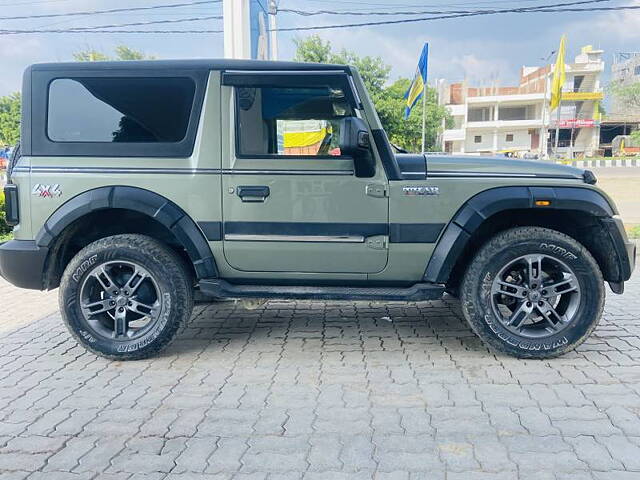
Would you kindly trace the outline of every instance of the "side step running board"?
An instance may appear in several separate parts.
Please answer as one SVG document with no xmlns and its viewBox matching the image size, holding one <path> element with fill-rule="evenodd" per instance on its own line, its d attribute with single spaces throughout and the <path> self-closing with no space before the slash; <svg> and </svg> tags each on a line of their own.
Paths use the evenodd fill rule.
<svg viewBox="0 0 640 480">
<path fill-rule="evenodd" d="M 241 285 L 233 284 L 221 279 L 204 279 L 199 282 L 200 291 L 204 295 L 217 298 L 253 298 L 286 299 L 331 300 L 372 300 L 395 301 L 423 301 L 440 299 L 444 292 L 444 286 L 424 283 L 419 283 L 407 288 L 371 287 L 304 286 L 250 285 Z"/>
</svg>

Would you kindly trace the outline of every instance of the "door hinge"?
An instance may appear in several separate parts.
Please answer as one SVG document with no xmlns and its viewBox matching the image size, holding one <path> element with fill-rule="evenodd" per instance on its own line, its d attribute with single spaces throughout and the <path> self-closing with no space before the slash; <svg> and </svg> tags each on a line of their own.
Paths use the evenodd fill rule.
<svg viewBox="0 0 640 480">
<path fill-rule="evenodd" d="M 374 197 L 379 198 L 389 197 L 387 185 L 383 184 L 368 184 L 366 187 L 366 195 Z"/>
<path fill-rule="evenodd" d="M 366 238 L 366 244 L 368 248 L 379 250 L 383 250 L 387 248 L 388 244 L 388 236 L 374 236 Z"/>
</svg>

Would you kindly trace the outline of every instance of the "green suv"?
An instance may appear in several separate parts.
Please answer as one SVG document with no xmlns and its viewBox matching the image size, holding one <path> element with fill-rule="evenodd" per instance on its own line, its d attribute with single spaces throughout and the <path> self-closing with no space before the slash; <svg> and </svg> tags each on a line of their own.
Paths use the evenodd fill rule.
<svg viewBox="0 0 640 480">
<path fill-rule="evenodd" d="M 357 70 L 349 66 L 224 60 L 34 64 L 24 75 L 21 147 L 11 159 L 6 194 L 6 216 L 14 227 L 15 239 L 0 246 L 0 274 L 16 286 L 42 290 L 58 288 L 62 318 L 78 341 L 93 352 L 114 359 L 148 358 L 166 346 L 189 318 L 195 301 L 217 301 L 229 298 L 406 301 L 434 300 L 447 293 L 460 298 L 464 315 L 475 332 L 492 348 L 515 356 L 543 358 L 558 355 L 579 345 L 595 329 L 603 310 L 606 281 L 615 293 L 622 293 L 634 267 L 635 247 L 627 238 L 613 201 L 597 188 L 592 172 L 540 162 L 474 157 L 427 156 L 394 152 Z"/>
</svg>

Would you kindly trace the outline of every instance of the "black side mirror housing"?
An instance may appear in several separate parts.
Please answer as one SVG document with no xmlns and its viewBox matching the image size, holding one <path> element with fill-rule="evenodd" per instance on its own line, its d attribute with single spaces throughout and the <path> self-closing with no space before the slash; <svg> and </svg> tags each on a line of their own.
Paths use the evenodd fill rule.
<svg viewBox="0 0 640 480">
<path fill-rule="evenodd" d="M 355 176 L 360 177 L 368 178 L 375 175 L 375 159 L 371 152 L 371 145 L 369 132 L 366 124 L 362 119 L 355 117 L 346 117 L 341 121 L 339 146 L 342 155 L 352 156 L 354 162 Z"/>
</svg>

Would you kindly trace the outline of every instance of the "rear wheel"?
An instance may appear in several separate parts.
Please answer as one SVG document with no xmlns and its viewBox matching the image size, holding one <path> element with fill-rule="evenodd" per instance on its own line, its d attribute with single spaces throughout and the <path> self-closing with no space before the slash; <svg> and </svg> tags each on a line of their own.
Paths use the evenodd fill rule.
<svg viewBox="0 0 640 480">
<path fill-rule="evenodd" d="M 471 263 L 464 276 L 460 291 L 464 315 L 473 329 L 485 343 L 499 351 L 520 357 L 545 358 L 556 356 L 574 348 L 583 342 L 598 324 L 603 310 L 605 294 L 602 275 L 596 262 L 587 250 L 574 239 L 556 231 L 537 227 L 520 227 L 500 233 L 483 246 Z"/>
<path fill-rule="evenodd" d="M 113 359 L 140 359 L 156 354 L 170 343 L 178 330 L 190 317 L 193 303 L 190 278 L 181 259 L 166 246 L 151 238 L 141 235 L 117 235 L 99 240 L 86 247 L 75 256 L 65 270 L 60 287 L 60 300 L 62 316 L 69 329 L 79 342 L 95 353 Z"/>
</svg>

